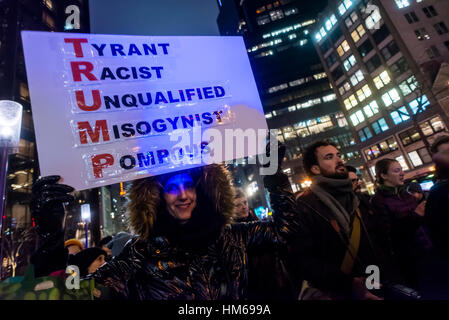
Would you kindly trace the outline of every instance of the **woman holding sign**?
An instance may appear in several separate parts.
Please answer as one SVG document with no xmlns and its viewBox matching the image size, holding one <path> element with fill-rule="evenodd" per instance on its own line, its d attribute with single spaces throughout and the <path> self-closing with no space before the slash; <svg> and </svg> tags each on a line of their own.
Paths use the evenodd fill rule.
<svg viewBox="0 0 449 320">
<path fill-rule="evenodd" d="M 136 180 L 131 188 L 129 205 L 130 223 L 137 236 L 128 242 L 121 254 L 89 276 L 94 278 L 95 282 L 114 289 L 124 298 L 142 300 L 153 299 L 160 300 L 175 299 L 190 300 L 194 299 L 207 300 L 229 299 L 236 300 L 245 298 L 248 280 L 248 267 L 247 250 L 252 248 L 273 245 L 285 245 L 285 238 L 295 233 L 298 228 L 298 223 L 295 219 L 295 202 L 288 179 L 280 170 L 273 176 L 266 176 L 265 185 L 270 192 L 272 206 L 274 210 L 273 220 L 230 224 L 234 215 L 234 191 L 229 173 L 223 165 L 211 165 L 204 167 Z"/>
</svg>

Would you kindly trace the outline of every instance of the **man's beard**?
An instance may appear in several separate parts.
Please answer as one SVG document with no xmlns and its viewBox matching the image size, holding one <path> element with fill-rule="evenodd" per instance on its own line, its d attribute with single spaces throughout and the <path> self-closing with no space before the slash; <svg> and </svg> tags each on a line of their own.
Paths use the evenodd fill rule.
<svg viewBox="0 0 449 320">
<path fill-rule="evenodd" d="M 322 170 L 321 171 L 321 175 L 327 178 L 336 179 L 347 179 L 349 178 L 349 174 L 347 170 L 343 171 L 339 171 L 329 172 Z"/>
</svg>

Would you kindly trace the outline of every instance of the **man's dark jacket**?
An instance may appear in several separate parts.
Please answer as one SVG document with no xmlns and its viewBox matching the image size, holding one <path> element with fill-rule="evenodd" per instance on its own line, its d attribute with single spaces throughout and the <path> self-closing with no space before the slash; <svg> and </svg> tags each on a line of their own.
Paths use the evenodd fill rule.
<svg viewBox="0 0 449 320">
<path fill-rule="evenodd" d="M 376 222 L 368 203 L 362 200 L 359 206 L 362 217 L 361 236 L 358 254 L 351 274 L 346 274 L 341 271 L 341 266 L 347 250 L 348 237 L 341 232 L 337 232 L 331 222 L 333 215 L 328 206 L 317 197 L 311 190 L 307 189 L 297 200 L 298 214 L 300 215 L 301 231 L 295 241 L 290 247 L 291 252 L 288 261 L 288 269 L 294 276 L 296 282 L 305 279 L 314 287 L 336 298 L 350 298 L 352 289 L 352 278 L 360 276 L 368 276 L 365 272 L 367 266 L 372 264 L 379 266 L 382 274 L 384 269 L 389 275 L 392 271 L 386 260 L 386 256 L 373 242 L 373 238 L 368 236 L 376 226 Z M 355 215 L 352 213 L 351 226 Z"/>
</svg>

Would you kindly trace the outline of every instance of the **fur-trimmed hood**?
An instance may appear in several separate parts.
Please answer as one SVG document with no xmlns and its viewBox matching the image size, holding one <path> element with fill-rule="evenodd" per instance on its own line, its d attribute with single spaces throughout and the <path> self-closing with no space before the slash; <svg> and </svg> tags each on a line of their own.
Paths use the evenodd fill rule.
<svg viewBox="0 0 449 320">
<path fill-rule="evenodd" d="M 158 213 L 161 209 L 161 203 L 162 189 L 157 177 L 150 177 L 134 181 L 130 190 L 128 208 L 130 225 L 134 232 L 138 235 L 140 239 L 145 240 L 151 236 L 151 232 L 156 221 Z M 224 224 L 231 223 L 234 216 L 235 209 L 234 200 L 235 192 L 230 174 L 223 164 L 212 164 L 201 168 L 196 189 L 196 193 L 200 193 L 209 199 L 211 203 L 215 204 L 215 211 L 223 218 Z"/>
</svg>

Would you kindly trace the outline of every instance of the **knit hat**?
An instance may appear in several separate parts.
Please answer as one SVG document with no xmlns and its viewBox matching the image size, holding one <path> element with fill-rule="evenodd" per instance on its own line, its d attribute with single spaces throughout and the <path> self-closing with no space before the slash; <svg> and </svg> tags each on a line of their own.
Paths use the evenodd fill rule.
<svg viewBox="0 0 449 320">
<path fill-rule="evenodd" d="M 73 256 L 71 260 L 72 264 L 73 264 L 79 267 L 80 273 L 82 277 L 87 275 L 89 266 L 101 255 L 107 256 L 107 253 L 103 250 L 99 248 L 93 247 L 84 250 L 80 252 Z"/>
<path fill-rule="evenodd" d="M 67 247 L 74 245 L 78 246 L 81 250 L 84 250 L 84 245 L 78 240 L 74 238 L 72 239 L 70 239 L 66 241 L 65 240 L 64 247 L 68 248 Z"/>
</svg>

